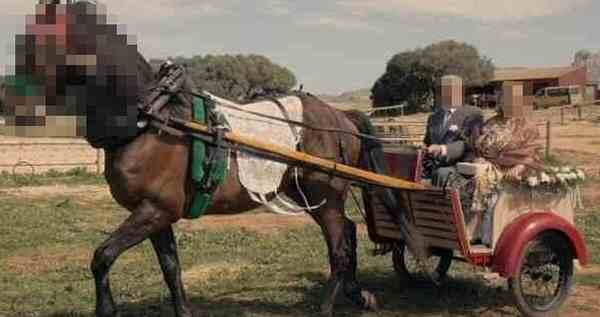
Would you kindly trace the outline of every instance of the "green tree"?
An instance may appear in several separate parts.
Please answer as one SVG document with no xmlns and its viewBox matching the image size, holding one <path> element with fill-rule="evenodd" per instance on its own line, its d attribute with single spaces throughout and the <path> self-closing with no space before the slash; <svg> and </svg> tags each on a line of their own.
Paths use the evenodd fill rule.
<svg viewBox="0 0 600 317">
<path fill-rule="evenodd" d="M 588 50 L 584 49 L 576 52 L 574 58 L 573 66 L 576 66 L 585 65 L 588 60 L 592 57 L 593 53 Z"/>
<path fill-rule="evenodd" d="M 373 106 L 378 107 L 406 104 L 405 112 L 409 113 L 423 110 L 424 105 L 431 104 L 436 94 L 436 90 L 439 86 L 441 77 L 445 75 L 457 75 L 463 78 L 465 86 L 483 85 L 492 78 L 494 69 L 492 60 L 479 54 L 478 50 L 473 46 L 468 44 L 450 40 L 432 44 L 424 48 L 419 48 L 399 53 L 394 56 L 388 61 L 385 72 L 374 84 L 371 91 L 372 95 Z"/>
<path fill-rule="evenodd" d="M 575 53 L 573 64 L 571 65 L 576 66 L 587 66 L 587 76 L 589 81 L 596 82 L 600 82 L 600 52 L 592 52 L 588 50 L 581 50 Z"/>
<path fill-rule="evenodd" d="M 266 57 L 259 55 L 199 55 L 190 58 L 180 57 L 173 58 L 174 62 L 186 65 L 188 71 L 199 87 L 221 97 L 241 102 L 249 100 L 254 96 L 260 94 L 286 94 L 296 85 L 296 78 L 290 70 L 271 61 Z M 156 67 L 161 64 L 161 60 L 151 60 L 150 64 Z"/>
</svg>

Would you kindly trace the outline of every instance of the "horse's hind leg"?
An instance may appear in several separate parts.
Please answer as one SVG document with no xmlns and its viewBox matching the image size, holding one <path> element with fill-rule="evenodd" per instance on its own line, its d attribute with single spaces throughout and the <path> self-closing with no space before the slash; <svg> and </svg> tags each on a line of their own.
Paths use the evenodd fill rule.
<svg viewBox="0 0 600 317">
<path fill-rule="evenodd" d="M 185 293 L 181 277 L 181 268 L 177 252 L 177 247 L 175 238 L 171 225 L 169 227 L 150 237 L 158 257 L 165 280 L 170 290 L 175 311 L 177 317 L 191 317 L 192 315 Z"/>
<path fill-rule="evenodd" d="M 96 288 L 96 316 L 101 317 L 110 317 L 117 316 L 117 312 L 111 292 L 109 280 L 109 272 L 111 267 L 116 260 L 123 252 L 145 240 L 152 235 L 168 227 L 171 223 L 169 215 L 161 212 L 150 203 L 148 201 L 144 201 L 137 210 L 124 221 L 115 232 L 96 249 L 91 265 L 91 269 L 94 276 Z"/>
<path fill-rule="evenodd" d="M 363 308 L 376 308 L 376 304 L 375 297 L 368 292 L 361 289 L 356 280 L 357 258 L 356 225 L 344 215 L 344 200 L 339 197 L 331 197 L 327 204 L 317 211 L 311 214 L 321 228 L 327 243 L 330 262 L 331 273 L 325 300 L 321 307 L 323 316 L 332 316 L 336 299 L 341 292 L 350 300 L 355 304 Z"/>
</svg>

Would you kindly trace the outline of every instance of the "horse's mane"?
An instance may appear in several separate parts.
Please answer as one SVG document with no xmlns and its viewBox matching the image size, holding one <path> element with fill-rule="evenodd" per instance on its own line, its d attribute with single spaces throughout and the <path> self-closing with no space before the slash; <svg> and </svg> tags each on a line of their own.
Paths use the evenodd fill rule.
<svg viewBox="0 0 600 317">
<path fill-rule="evenodd" d="M 137 64 L 137 68 L 138 94 L 138 98 L 145 96 L 146 93 L 149 87 L 155 80 L 155 72 L 153 68 L 150 64 L 138 50 Z"/>
</svg>

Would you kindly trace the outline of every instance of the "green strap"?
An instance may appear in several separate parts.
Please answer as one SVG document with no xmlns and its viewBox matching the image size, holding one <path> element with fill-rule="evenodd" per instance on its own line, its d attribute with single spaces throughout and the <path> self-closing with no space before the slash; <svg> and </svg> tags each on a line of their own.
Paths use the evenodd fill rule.
<svg viewBox="0 0 600 317">
<path fill-rule="evenodd" d="M 197 189 L 192 205 L 186 216 L 189 219 L 196 219 L 202 216 L 212 203 L 212 192 L 206 192 L 202 189 L 204 184 L 221 184 L 224 180 L 227 174 L 227 160 L 218 161 L 213 165 L 211 170 L 206 169 L 211 168 L 206 165 L 207 154 L 205 141 L 197 139 L 192 139 L 192 179 Z M 206 107 L 203 99 L 199 97 L 194 97 L 193 108 L 193 120 L 206 124 Z"/>
<path fill-rule="evenodd" d="M 6 85 L 8 89 L 12 89 L 12 93 L 17 96 L 41 96 L 41 85 L 35 82 L 31 76 L 23 75 L 12 75 L 6 77 Z"/>
</svg>

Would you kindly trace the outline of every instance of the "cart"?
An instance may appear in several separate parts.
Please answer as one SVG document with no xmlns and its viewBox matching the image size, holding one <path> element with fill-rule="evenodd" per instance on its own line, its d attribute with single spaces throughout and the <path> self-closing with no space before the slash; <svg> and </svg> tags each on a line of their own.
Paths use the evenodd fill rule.
<svg viewBox="0 0 600 317">
<path fill-rule="evenodd" d="M 424 237 L 431 257 L 424 263 L 416 263 L 402 242 L 399 228 L 383 205 L 375 201 L 367 214 L 367 221 L 370 237 L 374 242 L 393 245 L 392 257 L 395 271 L 404 280 L 414 280 L 425 270 L 428 276 L 441 283 L 454 260 L 464 261 L 476 266 L 485 267 L 507 279 L 509 287 L 518 308 L 525 316 L 547 316 L 556 312 L 568 296 L 573 282 L 574 260 L 578 258 L 580 265 L 587 265 L 590 259 L 582 234 L 574 227 L 574 205 L 567 193 L 557 195 L 550 199 L 546 197 L 538 198 L 508 186 L 503 189 L 493 211 L 491 231 L 491 245 L 472 244 L 467 237 L 465 221 L 459 194 L 456 190 L 431 189 L 421 190 L 397 190 L 395 195 L 401 195 L 407 206 L 409 220 Z M 419 151 L 396 151 L 385 152 L 393 176 L 417 182 L 421 181 L 423 154 Z"/>
<path fill-rule="evenodd" d="M 400 148 L 384 154 L 390 169 L 389 175 L 383 175 L 284 148 L 280 146 L 231 132 L 224 132 L 223 141 L 296 165 L 321 171 L 377 187 L 391 189 L 402 198 L 409 222 L 424 236 L 432 269 L 429 273 L 436 280 L 443 280 L 453 260 L 464 261 L 476 266 L 489 268 L 508 280 L 508 284 L 519 310 L 526 316 L 534 317 L 551 315 L 557 311 L 568 296 L 573 282 L 574 260 L 585 266 L 590 262 L 590 257 L 582 235 L 574 226 L 574 209 L 567 196 L 559 196 L 554 199 L 534 199 L 515 190 L 502 192 L 493 214 L 493 241 L 490 246 L 472 244 L 467 238 L 465 221 L 459 193 L 455 190 L 434 188 L 422 183 L 423 155 L 421 151 L 407 151 Z M 370 239 L 375 243 L 393 246 L 393 259 L 395 271 L 404 279 L 414 279 L 417 266 L 409 261 L 410 255 L 402 241 L 402 233 L 397 216 L 398 210 L 391 210 L 375 198 L 369 204 L 366 216 Z M 172 125 L 187 132 L 191 136 L 203 139 L 213 134 L 211 130 L 203 124 L 172 118 L 169 123 L 158 117 L 152 118 L 159 123 Z"/>
</svg>

